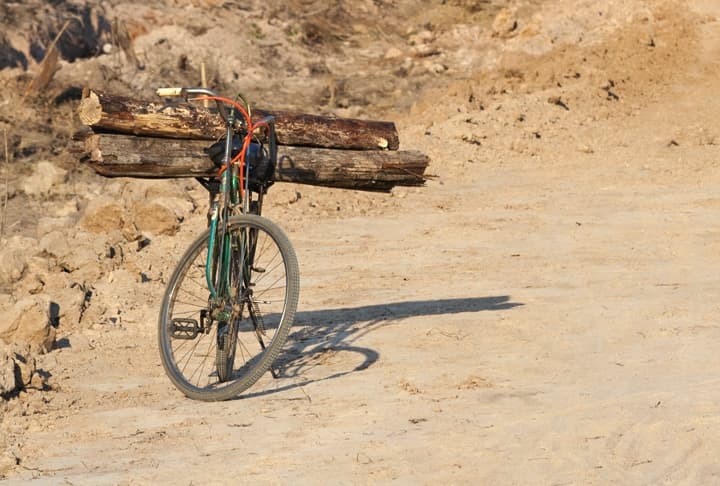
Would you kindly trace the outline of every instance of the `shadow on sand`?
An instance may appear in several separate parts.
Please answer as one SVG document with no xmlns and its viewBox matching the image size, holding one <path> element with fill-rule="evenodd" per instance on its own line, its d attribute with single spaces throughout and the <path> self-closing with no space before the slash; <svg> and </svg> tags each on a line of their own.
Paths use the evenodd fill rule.
<svg viewBox="0 0 720 486">
<path fill-rule="evenodd" d="M 245 394 L 243 398 L 254 397 L 287 390 L 311 383 L 335 378 L 366 369 L 378 360 L 380 354 L 373 349 L 352 344 L 366 334 L 404 318 L 504 310 L 523 305 L 522 303 L 511 302 L 509 296 L 494 296 L 488 297 L 410 301 L 357 307 L 298 312 L 295 319 L 294 331 L 290 335 L 283 351 L 273 367 L 279 378 L 294 379 L 293 382 L 255 393 Z M 325 355 L 341 351 L 359 354 L 360 363 L 352 368 L 336 372 L 323 377 L 310 379 L 304 377 L 310 369 L 323 365 Z"/>
</svg>

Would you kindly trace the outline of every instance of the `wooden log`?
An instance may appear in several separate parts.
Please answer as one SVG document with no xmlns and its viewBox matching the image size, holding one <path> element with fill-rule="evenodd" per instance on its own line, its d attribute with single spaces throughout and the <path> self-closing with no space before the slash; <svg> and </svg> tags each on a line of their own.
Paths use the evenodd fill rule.
<svg viewBox="0 0 720 486">
<path fill-rule="evenodd" d="M 225 131 L 224 122 L 218 114 L 186 103 L 167 105 L 161 101 L 147 101 L 112 95 L 92 90 L 85 90 L 78 112 L 80 120 L 97 131 L 131 134 L 144 136 L 212 140 L 224 136 Z M 275 117 L 277 140 L 280 145 L 306 146 L 363 150 L 373 150 L 384 149 L 397 150 L 399 146 L 399 137 L 395 126 L 392 122 L 339 118 L 281 111 L 253 109 L 253 118 L 257 119 L 270 115 Z"/>
<path fill-rule="evenodd" d="M 275 181 L 288 182 L 339 188 L 376 191 L 387 191 L 396 185 L 419 186 L 425 184 L 424 172 L 429 162 L 428 157 L 417 151 L 378 151 L 340 150 L 306 147 L 280 146 L 278 150 L 278 163 L 274 176 Z M 142 137 L 113 134 L 97 134 L 89 131 L 77 137 L 78 145 L 72 150 L 80 154 L 80 160 L 91 166 L 101 175 L 112 177 L 170 178 L 175 177 L 214 177 L 218 170 L 203 150 L 210 144 L 206 141 Z"/>
</svg>

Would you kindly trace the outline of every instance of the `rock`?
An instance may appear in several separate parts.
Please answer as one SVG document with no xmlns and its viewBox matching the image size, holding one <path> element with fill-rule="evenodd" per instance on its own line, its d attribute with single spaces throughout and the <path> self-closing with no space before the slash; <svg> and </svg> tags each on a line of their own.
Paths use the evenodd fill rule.
<svg viewBox="0 0 720 486">
<path fill-rule="evenodd" d="M 26 268 L 26 263 L 21 253 L 8 251 L 0 251 L 0 284 L 5 285 L 13 284 L 21 279 Z"/>
<path fill-rule="evenodd" d="M 13 293 L 17 296 L 23 296 L 29 294 L 35 294 L 41 292 L 44 286 L 44 282 L 47 276 L 51 271 L 51 263 L 46 256 L 39 252 L 40 248 L 37 247 L 38 255 L 29 257 L 26 261 L 26 268 L 22 279 L 13 286 Z"/>
<path fill-rule="evenodd" d="M 104 303 L 96 298 L 91 301 L 89 305 L 85 310 L 82 316 L 82 324 L 93 329 L 101 328 L 108 320 L 108 315 L 109 313 L 108 306 Z"/>
<path fill-rule="evenodd" d="M 21 350 L 17 348 L 14 349 L 14 354 L 13 358 L 15 363 L 16 379 L 20 378 L 16 384 L 17 388 L 23 388 L 29 385 L 33 379 L 33 378 L 36 373 L 36 362 L 35 358 L 26 346 L 24 350 Z"/>
<path fill-rule="evenodd" d="M 153 202 L 140 201 L 133 205 L 133 221 L 138 230 L 144 234 L 158 235 L 162 234 L 167 235 L 173 235 L 179 230 L 178 219 L 174 212 L 163 205 Z"/>
<path fill-rule="evenodd" d="M 51 300 L 54 300 L 55 292 L 56 292 L 62 289 L 69 289 L 76 280 L 69 273 L 62 271 L 50 273 L 44 276 L 45 282 L 45 288 Z"/>
<path fill-rule="evenodd" d="M 517 10 L 513 8 L 503 8 L 496 16 L 492 24 L 492 28 L 493 36 L 500 37 L 511 37 L 515 35 L 518 29 Z"/>
<path fill-rule="evenodd" d="M 14 290 L 15 290 L 16 295 L 20 296 L 29 295 L 35 295 L 43 292 L 44 288 L 44 283 L 41 275 L 36 273 L 30 273 L 25 276 L 19 283 Z"/>
<path fill-rule="evenodd" d="M 78 286 L 73 287 L 61 288 L 54 291 L 47 290 L 51 300 L 59 306 L 58 312 L 59 320 L 59 324 L 62 328 L 71 327 L 79 323 L 81 313 L 85 299 L 85 292 Z"/>
<path fill-rule="evenodd" d="M 68 252 L 68 253 L 58 260 L 58 264 L 66 271 L 71 273 L 79 269 L 89 266 L 98 267 L 98 256 L 96 251 L 90 246 L 80 246 Z"/>
<path fill-rule="evenodd" d="M 426 62 L 428 63 L 424 63 L 424 67 L 429 71 L 433 73 L 438 74 L 447 71 L 448 67 L 445 65 L 441 63 L 433 62 Z"/>
<path fill-rule="evenodd" d="M 27 389 L 44 390 L 47 386 L 47 378 L 39 373 L 33 373 L 30 381 L 25 385 Z"/>
<path fill-rule="evenodd" d="M 9 394 L 15 391 L 18 387 L 15 370 L 15 362 L 9 347 L 0 340 L 0 396 Z"/>
<path fill-rule="evenodd" d="M 36 360 L 30 350 L 29 346 L 7 345 L 4 341 L 0 340 L 0 396 L 7 396 L 28 386 L 34 381 L 37 382 L 38 378 L 44 383 L 45 379 L 36 373 Z"/>
<path fill-rule="evenodd" d="M 14 236 L 0 241 L 0 287 L 14 284 L 21 279 L 27 267 L 27 260 L 37 252 L 36 250 L 38 243 L 36 239 L 18 236 Z"/>
<path fill-rule="evenodd" d="M 21 190 L 30 196 L 37 197 L 46 195 L 52 192 L 57 192 L 57 190 L 65 181 L 67 171 L 58 167 L 50 161 L 40 161 L 35 166 L 31 175 L 23 180 L 20 186 Z"/>
<path fill-rule="evenodd" d="M 440 50 L 439 50 L 431 44 L 420 44 L 413 46 L 412 51 L 413 55 L 417 57 L 423 57 L 438 56 L 442 54 Z"/>
<path fill-rule="evenodd" d="M 178 220 L 182 221 L 183 220 L 196 209 L 195 204 L 187 198 L 171 197 L 158 197 L 152 199 L 152 202 L 165 207 L 173 212 Z"/>
<path fill-rule="evenodd" d="M 0 479 L 4 478 L 6 474 L 18 465 L 20 461 L 18 457 L 8 448 L 0 449 Z"/>
<path fill-rule="evenodd" d="M 69 341 L 69 348 L 70 352 L 79 353 L 94 349 L 94 346 L 92 341 L 88 336 L 81 332 L 77 332 L 70 335 L 68 339 Z"/>
<path fill-rule="evenodd" d="M 408 40 L 409 44 L 415 46 L 429 43 L 435 40 L 435 36 L 431 31 L 427 30 L 423 30 L 416 34 L 410 36 Z"/>
<path fill-rule="evenodd" d="M 76 219 L 79 213 L 80 206 L 79 201 L 77 197 L 63 202 L 59 201 L 54 204 L 51 211 L 50 211 L 49 215 L 58 218 L 65 218 L 70 217 Z"/>
<path fill-rule="evenodd" d="M 401 57 L 403 54 L 401 50 L 396 47 L 392 46 L 385 53 L 384 58 L 387 59 L 392 59 Z"/>
<path fill-rule="evenodd" d="M 28 345 L 32 352 L 41 353 L 49 352 L 54 345 L 56 330 L 49 323 L 48 317 L 49 301 L 46 296 L 31 296 L 18 301 L 0 321 L 0 338 L 9 344 Z"/>
<path fill-rule="evenodd" d="M 70 247 L 67 234 L 59 230 L 55 230 L 48 233 L 41 238 L 39 246 L 41 250 L 48 254 L 57 258 L 61 258 L 70 253 Z"/>
<path fill-rule="evenodd" d="M 77 231 L 70 239 L 70 245 L 74 248 L 84 247 L 95 255 L 97 259 L 104 259 L 107 255 L 108 249 L 112 244 L 110 239 L 106 235 L 93 233 L 82 231 Z"/>
<path fill-rule="evenodd" d="M 108 234 L 114 231 L 120 231 L 125 227 L 127 222 L 125 208 L 115 200 L 107 197 L 100 197 L 90 201 L 79 221 L 79 225 L 84 229 L 93 233 Z"/>
<path fill-rule="evenodd" d="M 38 219 L 37 232 L 37 237 L 42 239 L 42 237 L 51 232 L 57 230 L 65 230 L 74 226 L 74 221 L 72 217 L 66 216 L 61 217 L 42 217 Z"/>
<path fill-rule="evenodd" d="M 71 273 L 74 280 L 80 282 L 94 282 L 100 278 L 103 273 L 103 269 L 100 264 L 100 258 L 94 248 L 90 246 L 81 246 L 70 253 L 58 261 L 58 265 L 65 271 Z"/>
<path fill-rule="evenodd" d="M 594 153 L 594 149 L 589 145 L 584 143 L 580 143 L 578 146 L 578 151 L 582 153 L 589 154 L 590 154 Z"/>
</svg>

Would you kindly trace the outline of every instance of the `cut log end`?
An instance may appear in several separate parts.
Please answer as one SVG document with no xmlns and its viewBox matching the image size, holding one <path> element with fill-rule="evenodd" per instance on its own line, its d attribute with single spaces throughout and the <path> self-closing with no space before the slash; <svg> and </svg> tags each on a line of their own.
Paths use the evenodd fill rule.
<svg viewBox="0 0 720 486">
<path fill-rule="evenodd" d="M 103 110 L 98 96 L 95 92 L 91 91 L 86 92 L 85 89 L 83 93 L 84 96 L 80 103 L 78 110 L 78 114 L 81 122 L 85 125 L 92 126 L 98 123 L 101 119 Z"/>
</svg>

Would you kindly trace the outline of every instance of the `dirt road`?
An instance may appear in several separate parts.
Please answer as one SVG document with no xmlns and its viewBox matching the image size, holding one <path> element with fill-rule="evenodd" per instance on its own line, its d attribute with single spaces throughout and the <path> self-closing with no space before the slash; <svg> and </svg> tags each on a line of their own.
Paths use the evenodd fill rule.
<svg viewBox="0 0 720 486">
<path fill-rule="evenodd" d="M 90 323 L 61 334 L 58 349 L 38 359 L 51 376 L 52 391 L 30 393 L 5 406 L 2 430 L 13 440 L 6 452 L 20 463 L 8 470 L 6 484 L 130 484 L 372 484 L 392 482 L 419 484 L 711 484 L 719 481 L 720 416 L 718 295 L 720 286 L 716 262 L 720 247 L 720 200 L 718 62 L 720 51 L 720 7 L 706 2 L 650 2 L 651 20 L 628 23 L 602 42 L 532 58 L 522 76 L 508 74 L 516 61 L 488 76 L 431 89 L 408 112 L 397 112 L 402 144 L 431 154 L 436 178 L 424 188 L 395 190 L 392 195 L 362 195 L 302 187 L 272 187 L 267 215 L 281 224 L 294 244 L 301 266 L 301 303 L 279 380 L 266 376 L 239 400 L 208 404 L 186 400 L 165 378 L 156 349 L 156 310 L 163 287 L 161 279 L 119 292 L 105 275 L 97 292 L 116 292 L 119 307 L 126 298 L 141 299 L 120 325 Z M 158 273 L 171 271 L 175 255 L 203 228 L 200 210 L 150 255 Z M 574 84 L 572 60 L 602 52 L 604 46 L 615 46 L 608 58 L 577 67 L 582 83 Z M 593 78 L 602 62 L 626 76 L 606 85 Z M 636 43 L 650 30 L 657 56 Z M 578 17 L 594 7 L 576 1 Z M 548 2 L 544 20 L 563 2 Z M 507 92 L 490 93 L 492 82 Z"/>
</svg>

